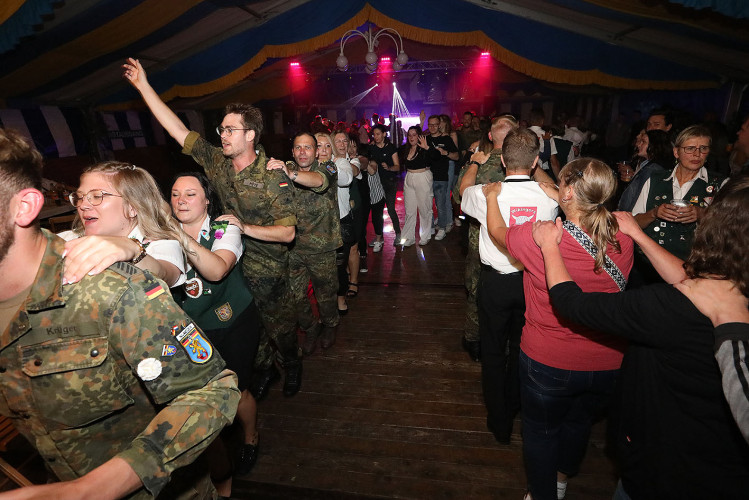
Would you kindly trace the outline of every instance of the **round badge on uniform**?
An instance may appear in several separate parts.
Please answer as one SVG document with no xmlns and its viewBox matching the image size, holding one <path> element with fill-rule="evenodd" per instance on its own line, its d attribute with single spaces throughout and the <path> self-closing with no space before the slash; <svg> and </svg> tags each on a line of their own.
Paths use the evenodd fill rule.
<svg viewBox="0 0 749 500">
<path fill-rule="evenodd" d="M 161 362 L 157 359 L 153 358 L 146 358 L 139 362 L 137 369 L 137 373 L 141 380 L 146 381 L 150 381 L 156 379 L 162 372 L 162 366 Z"/>
<path fill-rule="evenodd" d="M 189 298 L 196 299 L 202 295 L 203 291 L 203 284 L 199 277 L 195 277 L 186 281 L 183 286 L 186 294 Z"/>
</svg>

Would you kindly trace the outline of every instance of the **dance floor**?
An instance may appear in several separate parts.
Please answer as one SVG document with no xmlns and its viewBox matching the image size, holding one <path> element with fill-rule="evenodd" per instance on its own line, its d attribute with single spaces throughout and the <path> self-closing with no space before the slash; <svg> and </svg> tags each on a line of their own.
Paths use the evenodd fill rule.
<svg viewBox="0 0 749 500">
<path fill-rule="evenodd" d="M 349 301 L 350 313 L 342 318 L 336 343 L 329 351 L 319 351 L 305 360 L 301 392 L 289 399 L 282 395 L 280 382 L 272 386 L 268 397 L 259 404 L 260 458 L 249 475 L 235 479 L 232 498 L 263 499 L 522 499 L 525 489 L 520 422 L 517 418 L 510 445 L 499 445 L 486 429 L 478 363 L 471 361 L 460 346 L 466 305 L 463 278 L 466 237 L 465 226 L 453 229 L 444 240 L 407 248 L 392 246 L 394 235 L 386 217 L 385 248 L 380 254 L 368 249 L 368 273 L 360 275 L 360 294 Z M 604 452 L 605 422 L 596 425 L 580 474 L 569 482 L 567 500 L 610 499 L 617 481 L 613 465 Z M 39 463 L 16 439 L 11 451 L 2 453 L 34 481 L 42 477 Z M 403 223 L 402 193 L 397 207 Z M 7 480 L 0 489 L 12 488 Z"/>
</svg>

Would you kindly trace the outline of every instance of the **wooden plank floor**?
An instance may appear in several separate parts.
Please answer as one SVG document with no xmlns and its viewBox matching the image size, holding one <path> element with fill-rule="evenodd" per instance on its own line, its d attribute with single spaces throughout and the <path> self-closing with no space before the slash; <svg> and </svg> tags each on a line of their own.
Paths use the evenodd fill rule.
<svg viewBox="0 0 749 500">
<path fill-rule="evenodd" d="M 251 474 L 235 480 L 232 498 L 347 500 L 385 498 L 414 499 L 522 499 L 525 489 L 519 419 L 510 445 L 499 445 L 486 429 L 480 382 L 480 365 L 470 360 L 460 345 L 465 309 L 465 295 L 463 285 L 464 253 L 462 229 L 456 228 L 442 241 L 404 249 L 392 247 L 393 232 L 386 232 L 386 246 L 381 254 L 369 254 L 369 273 L 360 276 L 360 296 L 349 301 L 350 313 L 342 319 L 335 347 L 305 359 L 302 390 L 293 398 L 283 398 L 280 382 L 272 387 L 268 398 L 259 404 L 260 457 Z M 594 500 L 611 498 L 616 481 L 612 463 L 605 457 L 603 423 L 596 427 L 581 473 L 569 483 L 567 500 Z M 23 467 L 23 472 L 37 479 L 41 472 L 38 459 Z M 0 482 L 0 490 L 13 487 Z M 29 451 L 17 458 L 28 460 Z M 401 200 L 397 206 L 403 221 Z"/>
<path fill-rule="evenodd" d="M 351 499 L 389 498 L 412 499 L 522 499 L 525 490 L 519 419 L 510 446 L 498 444 L 486 429 L 480 381 L 480 364 L 471 361 L 460 346 L 465 310 L 463 279 L 465 252 L 460 228 L 456 228 L 442 241 L 403 249 L 392 247 L 393 232 L 386 232 L 384 252 L 375 255 L 369 249 L 369 272 L 360 276 L 360 296 L 349 301 L 350 314 L 342 318 L 336 345 L 326 352 L 318 352 L 305 360 L 302 390 L 292 398 L 283 397 L 280 382 L 259 406 L 261 454 L 256 467 L 247 477 L 235 480 L 233 497 L 277 499 L 300 498 Z M 616 483 L 612 462 L 604 455 L 604 424 L 597 425 L 581 473 L 569 483 L 567 499 L 610 499 Z"/>
</svg>

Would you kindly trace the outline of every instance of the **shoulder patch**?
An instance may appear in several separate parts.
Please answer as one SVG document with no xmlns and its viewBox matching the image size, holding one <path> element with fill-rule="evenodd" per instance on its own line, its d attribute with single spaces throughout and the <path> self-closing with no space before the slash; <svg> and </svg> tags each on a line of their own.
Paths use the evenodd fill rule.
<svg viewBox="0 0 749 500">
<path fill-rule="evenodd" d="M 332 174 L 336 174 L 337 171 L 336 170 L 335 164 L 331 162 L 327 162 L 329 163 L 326 163 L 326 168 L 328 172 Z"/>
<path fill-rule="evenodd" d="M 137 267 L 128 262 L 117 262 L 108 267 L 109 269 L 124 277 L 129 278 L 132 276 L 141 272 Z"/>
<path fill-rule="evenodd" d="M 280 181 L 282 182 L 279 182 L 279 187 L 283 188 L 288 187 L 288 182 L 284 181 Z"/>
</svg>

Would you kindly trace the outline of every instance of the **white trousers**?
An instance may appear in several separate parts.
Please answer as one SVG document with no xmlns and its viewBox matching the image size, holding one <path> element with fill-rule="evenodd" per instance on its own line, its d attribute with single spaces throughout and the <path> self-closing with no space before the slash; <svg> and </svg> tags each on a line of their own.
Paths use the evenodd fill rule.
<svg viewBox="0 0 749 500">
<path fill-rule="evenodd" d="M 419 240 L 428 240 L 431 236 L 431 232 L 433 221 L 433 191 L 432 187 L 433 181 L 433 176 L 430 170 L 416 173 L 407 172 L 404 182 L 404 189 L 403 187 L 405 210 L 405 223 L 403 228 L 401 237 L 408 240 L 414 239 L 415 233 L 417 212 L 418 212 L 420 229 Z"/>
</svg>

